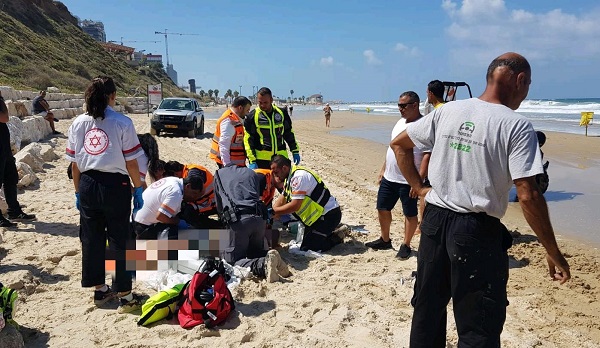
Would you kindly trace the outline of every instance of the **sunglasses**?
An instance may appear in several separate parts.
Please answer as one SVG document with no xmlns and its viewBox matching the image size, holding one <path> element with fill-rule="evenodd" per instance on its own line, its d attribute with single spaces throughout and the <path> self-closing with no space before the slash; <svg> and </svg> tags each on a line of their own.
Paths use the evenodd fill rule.
<svg viewBox="0 0 600 348">
<path fill-rule="evenodd" d="M 416 102 L 411 102 L 409 103 L 399 103 L 397 104 L 400 109 L 404 109 L 405 108 L 409 105 L 413 104 Z"/>
</svg>

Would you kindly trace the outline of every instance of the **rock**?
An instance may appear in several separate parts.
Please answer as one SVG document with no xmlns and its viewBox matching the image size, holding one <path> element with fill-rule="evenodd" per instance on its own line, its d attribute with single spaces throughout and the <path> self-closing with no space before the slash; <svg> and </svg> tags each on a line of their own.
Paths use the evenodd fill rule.
<svg viewBox="0 0 600 348">
<path fill-rule="evenodd" d="M 28 116 L 23 121 L 23 129 L 21 141 L 24 143 L 30 143 L 38 141 L 47 137 L 51 133 L 51 129 L 49 123 L 41 116 Z"/>
<path fill-rule="evenodd" d="M 0 332 L 0 341 L 3 348 L 23 348 L 25 347 L 22 335 L 20 333 L 13 325 L 7 323 L 5 327 Z"/>
<path fill-rule="evenodd" d="M 11 149 L 13 154 L 17 153 L 21 147 L 23 130 L 24 126 L 22 121 L 17 117 L 11 116 L 7 125 L 9 129 L 10 135 L 10 139 Z"/>
<path fill-rule="evenodd" d="M 47 144 L 40 144 L 40 150 L 39 152 L 40 156 L 44 162 L 50 162 L 56 160 L 60 158 L 54 151 L 53 147 Z"/>
<path fill-rule="evenodd" d="M 47 92 L 52 93 L 60 93 L 60 89 L 56 87 L 52 86 L 51 87 L 47 87 Z"/>
<path fill-rule="evenodd" d="M 38 179 L 34 172 L 28 164 L 21 162 L 17 162 L 16 165 L 19 176 L 19 181 L 17 185 L 18 188 L 26 187 L 36 182 Z"/>
<path fill-rule="evenodd" d="M 16 162 L 22 162 L 28 164 L 31 169 L 35 172 L 39 172 L 43 170 L 44 161 L 41 155 L 41 145 L 38 143 L 31 143 L 19 151 L 15 156 Z"/>
</svg>

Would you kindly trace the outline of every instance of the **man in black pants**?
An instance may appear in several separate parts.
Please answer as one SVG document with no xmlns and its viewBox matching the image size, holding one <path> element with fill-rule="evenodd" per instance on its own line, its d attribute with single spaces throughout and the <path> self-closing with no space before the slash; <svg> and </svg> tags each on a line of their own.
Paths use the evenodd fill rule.
<svg viewBox="0 0 600 348">
<path fill-rule="evenodd" d="M 8 110 L 0 91 L 0 187 L 3 187 L 6 201 L 8 206 L 7 212 L 8 218 L 14 221 L 29 221 L 37 218 L 32 214 L 27 214 L 23 212 L 17 199 L 17 192 L 18 174 L 15 163 L 15 159 L 10 148 L 10 133 L 7 124 L 9 120 Z M 6 219 L 0 211 L 0 227 L 14 227 L 16 224 Z"/>
<path fill-rule="evenodd" d="M 266 250 L 265 230 L 266 228 L 267 210 L 260 198 L 262 193 L 259 188 L 259 177 L 254 171 L 244 166 L 237 166 L 232 163 L 218 170 L 215 174 L 215 189 L 217 209 L 222 220 L 227 225 L 229 232 L 229 245 L 223 252 L 223 257 L 228 263 L 250 268 L 254 275 L 261 278 L 266 278 L 268 282 L 274 282 L 290 275 L 289 269 L 276 250 Z"/>
</svg>

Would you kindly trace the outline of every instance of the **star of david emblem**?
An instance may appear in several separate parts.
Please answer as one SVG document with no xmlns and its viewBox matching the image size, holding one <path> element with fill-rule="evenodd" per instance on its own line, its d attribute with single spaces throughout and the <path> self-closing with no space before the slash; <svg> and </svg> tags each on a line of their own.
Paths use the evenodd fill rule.
<svg viewBox="0 0 600 348">
<path fill-rule="evenodd" d="M 99 128 L 94 128 L 87 131 L 85 135 L 85 140 L 83 146 L 86 152 L 90 155 L 99 155 L 103 153 L 108 147 L 109 143 L 109 138 L 106 132 Z"/>
<path fill-rule="evenodd" d="M 95 147 L 96 148 L 97 146 L 101 146 L 100 139 L 96 134 L 94 137 L 90 138 L 90 145 Z"/>
</svg>

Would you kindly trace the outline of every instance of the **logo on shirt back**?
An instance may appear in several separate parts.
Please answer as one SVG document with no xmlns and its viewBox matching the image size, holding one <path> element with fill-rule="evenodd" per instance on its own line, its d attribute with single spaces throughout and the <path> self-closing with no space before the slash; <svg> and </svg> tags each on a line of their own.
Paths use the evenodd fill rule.
<svg viewBox="0 0 600 348">
<path fill-rule="evenodd" d="M 103 153 L 107 148 L 109 144 L 109 138 L 106 132 L 101 129 L 97 128 L 93 128 L 86 132 L 84 139 L 84 148 L 88 154 L 93 155 L 98 155 Z"/>
<path fill-rule="evenodd" d="M 161 179 L 152 183 L 150 187 L 154 189 L 155 189 L 161 186 L 166 183 L 166 181 L 163 177 L 163 179 Z"/>
<path fill-rule="evenodd" d="M 467 121 L 467 122 L 462 123 L 459 129 L 458 133 L 462 136 L 471 137 L 475 129 L 475 124 L 472 122 Z"/>
</svg>

